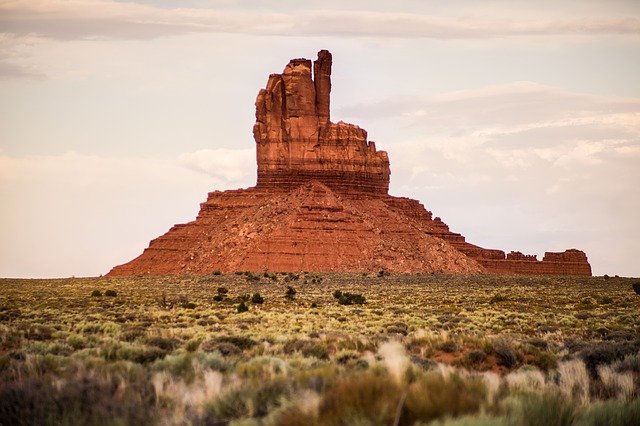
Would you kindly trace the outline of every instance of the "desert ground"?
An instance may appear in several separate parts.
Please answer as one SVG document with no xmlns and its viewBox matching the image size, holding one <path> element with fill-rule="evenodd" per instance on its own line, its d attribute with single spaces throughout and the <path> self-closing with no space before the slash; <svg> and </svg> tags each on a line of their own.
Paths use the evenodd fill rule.
<svg viewBox="0 0 640 426">
<path fill-rule="evenodd" d="M 28 279 L 0 279 L 0 424 L 321 425 L 488 425 L 615 425 L 640 424 L 640 294 L 638 279 L 614 277 L 560 277 L 363 274 L 255 273 L 215 274 L 207 276 L 110 278 Z"/>
</svg>

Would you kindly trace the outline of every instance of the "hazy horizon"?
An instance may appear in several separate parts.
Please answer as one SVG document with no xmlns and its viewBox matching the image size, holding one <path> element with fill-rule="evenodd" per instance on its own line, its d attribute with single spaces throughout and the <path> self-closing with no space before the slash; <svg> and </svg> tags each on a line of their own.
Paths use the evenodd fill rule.
<svg viewBox="0 0 640 426">
<path fill-rule="evenodd" d="M 586 252 L 595 275 L 640 276 L 640 220 L 640 78 L 640 4 L 633 1 L 507 1 L 475 2 L 397 1 L 311 2 L 234 0 L 218 1 L 193 0 L 181 1 L 32 0 L 0 2 L 0 277 L 59 277 L 100 275 L 140 254 L 152 239 L 166 232 L 174 224 L 192 221 L 209 191 L 249 187 L 255 184 L 254 100 L 270 73 L 280 73 L 290 58 L 315 58 L 317 50 L 328 49 L 333 53 L 332 121 L 346 120 L 367 130 L 378 149 L 389 152 L 392 172 L 390 194 L 415 198 L 469 242 L 485 247 L 533 254 L 577 248 Z"/>
</svg>

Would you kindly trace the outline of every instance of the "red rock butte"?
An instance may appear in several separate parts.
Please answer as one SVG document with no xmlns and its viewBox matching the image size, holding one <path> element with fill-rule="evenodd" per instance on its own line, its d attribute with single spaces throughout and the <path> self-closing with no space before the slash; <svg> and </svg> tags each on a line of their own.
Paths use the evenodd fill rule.
<svg viewBox="0 0 640 426">
<path fill-rule="evenodd" d="M 388 195 L 390 167 L 387 152 L 377 150 L 374 142 L 367 140 L 367 132 L 356 125 L 330 121 L 330 102 L 332 55 L 323 49 L 313 63 L 307 59 L 292 59 L 282 73 L 270 75 L 265 89 L 260 90 L 256 100 L 256 121 L 253 131 L 256 144 L 258 175 L 256 186 L 246 189 L 210 192 L 195 221 L 174 226 L 165 234 L 152 241 L 140 256 L 111 270 L 108 275 L 208 274 L 217 271 L 314 271 L 369 272 L 382 270 L 407 273 L 423 272 L 525 274 L 571 275 L 591 275 L 591 268 L 584 252 L 574 249 L 558 252 L 547 252 L 541 261 L 533 255 L 484 248 L 468 243 L 462 235 L 450 231 L 448 226 L 416 200 Z"/>
</svg>

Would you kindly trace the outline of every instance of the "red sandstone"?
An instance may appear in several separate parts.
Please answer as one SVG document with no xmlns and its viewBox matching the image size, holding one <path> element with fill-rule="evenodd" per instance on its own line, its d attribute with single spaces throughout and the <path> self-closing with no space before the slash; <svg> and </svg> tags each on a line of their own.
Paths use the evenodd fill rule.
<svg viewBox="0 0 640 426">
<path fill-rule="evenodd" d="M 260 90 L 256 100 L 256 122 L 253 130 L 256 146 L 258 173 L 257 186 L 248 189 L 209 193 L 195 221 L 172 227 L 167 233 L 151 242 L 141 255 L 127 263 L 113 268 L 108 275 L 171 274 L 206 274 L 216 271 L 365 271 L 536 274 L 591 275 L 591 269 L 584 252 L 573 249 L 560 253 L 547 252 L 541 262 L 533 255 L 482 248 L 466 242 L 462 235 L 450 232 L 449 227 L 415 200 L 388 195 L 390 170 L 387 152 L 376 150 L 375 143 L 367 140 L 367 132 L 356 125 L 330 121 L 330 104 L 332 57 L 328 51 L 322 50 L 313 64 L 307 59 L 292 59 L 282 73 L 270 75 L 265 89 Z"/>
</svg>

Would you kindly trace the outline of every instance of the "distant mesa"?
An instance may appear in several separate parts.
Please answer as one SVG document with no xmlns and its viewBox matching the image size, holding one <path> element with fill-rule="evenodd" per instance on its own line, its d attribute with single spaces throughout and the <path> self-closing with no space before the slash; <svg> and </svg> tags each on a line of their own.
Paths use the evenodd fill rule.
<svg viewBox="0 0 640 426">
<path fill-rule="evenodd" d="M 253 129 L 256 146 L 258 174 L 256 186 L 246 189 L 210 192 L 195 221 L 174 226 L 165 234 L 152 241 L 140 256 L 111 270 L 108 275 L 210 274 L 214 271 L 322 271 L 355 272 L 385 271 L 406 273 L 423 272 L 575 275 L 591 275 L 591 268 L 583 251 L 572 249 L 557 253 L 547 252 L 541 261 L 532 255 L 478 247 L 465 241 L 465 237 L 450 231 L 448 226 L 416 200 L 388 195 L 390 168 L 387 152 L 376 150 L 375 143 L 367 139 L 367 132 L 356 125 L 331 121 L 330 106 L 332 55 L 323 49 L 313 63 L 307 59 L 292 59 L 282 73 L 270 75 L 265 89 L 260 90 L 256 100 L 256 122 Z"/>
</svg>

